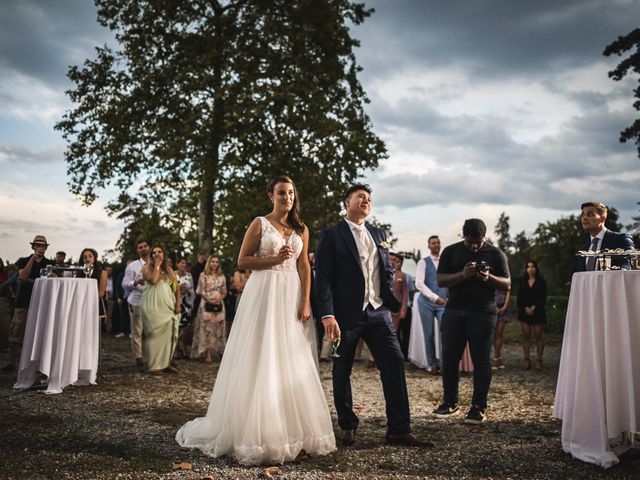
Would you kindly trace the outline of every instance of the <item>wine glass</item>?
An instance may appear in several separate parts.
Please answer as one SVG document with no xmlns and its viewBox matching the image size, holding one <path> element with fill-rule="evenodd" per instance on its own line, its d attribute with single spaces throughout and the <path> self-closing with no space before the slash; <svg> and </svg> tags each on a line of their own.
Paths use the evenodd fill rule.
<svg viewBox="0 0 640 480">
<path fill-rule="evenodd" d="M 295 255 L 294 254 L 293 235 L 294 237 L 293 231 L 291 234 L 284 238 L 284 245 L 289 247 L 291 250 L 291 256 Z"/>
<path fill-rule="evenodd" d="M 332 352 L 331 357 L 334 358 L 339 358 L 340 356 L 339 352 L 338 354 L 338 349 L 340 345 L 341 340 L 339 336 L 337 339 L 332 342 Z"/>
<path fill-rule="evenodd" d="M 84 264 L 84 266 L 83 270 L 86 278 L 90 278 L 92 276 L 93 270 L 93 264 L 92 264 L 86 263 L 88 264 Z"/>
</svg>

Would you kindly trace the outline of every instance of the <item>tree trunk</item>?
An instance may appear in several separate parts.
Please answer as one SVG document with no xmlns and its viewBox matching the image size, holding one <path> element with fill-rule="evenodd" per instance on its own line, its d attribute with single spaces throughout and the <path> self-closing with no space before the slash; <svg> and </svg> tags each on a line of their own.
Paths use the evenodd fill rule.
<svg viewBox="0 0 640 480">
<path fill-rule="evenodd" d="M 199 225 L 198 240 L 200 252 L 212 253 L 214 220 L 214 197 L 220 161 L 220 147 L 225 137 L 224 124 L 224 102 L 222 84 L 222 76 L 224 57 L 224 21 L 223 16 L 224 10 L 218 6 L 216 10 L 216 19 L 215 40 L 217 47 L 217 54 L 214 58 L 212 82 L 214 94 L 213 111 L 213 126 L 211 134 L 211 142 L 210 157 L 203 160 L 203 171 L 199 205 Z"/>
</svg>

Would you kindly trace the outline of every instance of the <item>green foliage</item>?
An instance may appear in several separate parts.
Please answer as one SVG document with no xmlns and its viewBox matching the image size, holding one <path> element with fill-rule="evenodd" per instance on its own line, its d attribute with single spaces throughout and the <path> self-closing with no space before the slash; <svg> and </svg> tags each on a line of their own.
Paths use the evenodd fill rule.
<svg viewBox="0 0 640 480">
<path fill-rule="evenodd" d="M 569 297 L 560 295 L 548 295 L 546 305 L 547 323 L 545 327 L 545 334 L 554 336 L 561 339 L 564 332 L 564 328 Z M 512 314 L 512 323 L 520 324 L 517 320 L 517 295 L 512 293 L 509 304 L 509 309 Z M 512 342 L 520 341 L 521 336 L 519 325 L 517 329 L 514 333 L 513 328 L 509 338 L 505 337 L 505 341 Z"/>
<path fill-rule="evenodd" d="M 270 209 L 264 189 L 275 174 L 288 174 L 296 181 L 300 194 L 303 218 L 312 232 L 339 219 L 341 194 L 350 183 L 387 156 L 385 146 L 373 132 L 363 106 L 369 101 L 356 76 L 360 70 L 353 51 L 359 44 L 348 31 L 373 13 L 361 4 L 344 0 L 241 0 L 222 2 L 211 0 L 96 0 L 99 23 L 115 32 L 119 50 L 106 46 L 96 47 L 96 57 L 69 69 L 68 75 L 75 87 L 67 92 L 74 105 L 56 126 L 68 143 L 65 154 L 70 190 L 89 205 L 108 187 L 115 187 L 121 194 L 108 204 L 110 213 L 132 218 L 128 211 L 133 199 L 140 208 L 138 218 L 154 219 L 199 250 L 214 250 L 227 257 L 236 255 L 246 227 L 255 216 Z"/>
<path fill-rule="evenodd" d="M 495 228 L 498 245 L 507 246 L 506 251 L 513 285 L 517 284 L 524 274 L 525 265 L 528 260 L 535 260 L 538 264 L 541 272 L 547 281 L 549 292 L 560 295 L 568 295 L 570 287 L 571 276 L 574 269 L 576 252 L 585 243 L 587 235 L 582 228 L 579 216 L 573 215 L 561 218 L 553 222 L 539 223 L 532 236 L 528 237 L 524 231 L 517 234 L 512 242 L 509 230 L 509 217 L 503 212 Z M 622 225 L 618 222 L 619 216 L 618 209 L 609 206 L 609 211 L 605 226 L 614 231 L 621 231 Z"/>
<path fill-rule="evenodd" d="M 127 207 L 117 214 L 117 218 L 125 221 L 125 228 L 118 241 L 115 249 L 107 253 L 109 255 L 117 253 L 123 261 L 137 258 L 136 242 L 140 239 L 144 239 L 148 241 L 151 247 L 158 245 L 162 246 L 170 256 L 180 257 L 192 252 L 191 246 L 195 241 L 193 232 L 176 230 L 172 228 L 171 223 L 166 221 L 157 209 L 153 208 L 149 209 L 134 199 L 130 199 Z"/>
<path fill-rule="evenodd" d="M 625 53 L 630 52 L 629 56 L 622 60 L 616 67 L 616 68 L 608 73 L 609 77 L 617 81 L 621 80 L 629 73 L 640 73 L 640 28 L 636 28 L 626 35 L 620 37 L 605 48 L 602 55 L 609 56 L 614 55 L 621 56 Z M 625 143 L 630 140 L 633 140 L 637 147 L 638 153 L 640 156 L 640 119 L 636 119 L 631 125 L 623 130 L 620 134 L 619 141 Z M 640 84 L 634 90 L 634 96 L 636 100 L 632 103 L 635 110 L 640 110 Z"/>
<path fill-rule="evenodd" d="M 391 224 L 381 222 L 377 218 L 373 216 L 366 220 L 371 225 L 380 229 L 384 232 L 386 237 L 386 241 L 391 245 L 391 249 L 396 244 L 398 239 L 393 234 Z"/>
<path fill-rule="evenodd" d="M 531 246 L 527 252 L 530 258 L 537 261 L 541 272 L 547 281 L 550 292 L 568 294 L 571 276 L 575 266 L 575 253 L 584 242 L 585 238 L 579 217 L 574 214 L 567 217 L 562 217 L 554 222 L 548 222 L 539 224 L 534 233 Z"/>
<path fill-rule="evenodd" d="M 512 252 L 515 246 L 515 242 L 511 238 L 510 233 L 510 229 L 509 216 L 507 216 L 505 212 L 502 212 L 496 225 L 494 231 L 497 237 L 496 246 L 508 255 Z"/>
<path fill-rule="evenodd" d="M 413 249 L 410 251 L 402 251 L 396 252 L 401 256 L 406 259 L 411 259 L 415 261 L 417 263 L 420 259 L 424 258 L 423 257 L 420 249 Z"/>
</svg>

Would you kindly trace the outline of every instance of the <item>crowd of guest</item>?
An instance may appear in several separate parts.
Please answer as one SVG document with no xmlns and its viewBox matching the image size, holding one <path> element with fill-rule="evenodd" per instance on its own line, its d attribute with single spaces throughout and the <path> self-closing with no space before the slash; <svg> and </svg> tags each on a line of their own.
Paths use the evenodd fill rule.
<svg viewBox="0 0 640 480">
<path fill-rule="evenodd" d="M 100 261 L 97 251 L 92 248 L 83 248 L 76 262 L 68 260 L 65 251 L 57 251 L 52 261 L 46 255 L 49 245 L 44 235 L 36 235 L 31 244 L 32 253 L 7 266 L 0 258 L 0 350 L 9 349 L 9 362 L 3 367 L 3 371 L 16 371 L 25 334 L 25 328 L 34 282 L 40 276 L 79 277 L 95 279 L 97 288 L 97 303 L 102 334 L 130 340 L 132 363 L 153 375 L 179 372 L 175 360 L 179 358 L 196 359 L 209 363 L 221 359 L 237 303 L 251 272 L 237 269 L 229 278 L 223 270 L 220 256 L 200 253 L 192 266 L 187 257 L 180 257 L 175 260 L 159 245 L 152 247 L 146 239 L 138 240 L 136 246 L 137 258 L 127 259 L 123 268 Z"/>
<path fill-rule="evenodd" d="M 179 372 L 175 359 L 189 359 L 212 363 L 221 359 L 236 309 L 252 272 L 240 269 L 228 274 L 223 271 L 221 257 L 200 251 L 192 265 L 187 256 L 175 258 L 159 245 L 153 246 L 144 238 L 136 243 L 137 258 L 128 258 L 124 268 L 100 262 L 96 249 L 83 248 L 75 265 L 83 268 L 83 274 L 97 281 L 99 315 L 103 334 L 130 340 L 132 363 L 154 375 Z M 440 266 L 442 245 L 438 235 L 434 234 L 426 238 L 427 255 L 417 261 L 415 278 L 403 271 L 404 256 L 390 251 L 390 261 L 393 271 L 392 292 L 400 304 L 400 309 L 392 314 L 392 321 L 405 361 L 411 361 L 409 348 L 412 318 L 419 321 L 426 361 L 426 371 L 432 375 L 443 375 L 443 361 L 448 354 L 450 396 L 457 394 L 457 386 L 452 386 L 458 374 L 473 373 L 486 383 L 490 377 L 487 371 L 506 368 L 502 352 L 504 330 L 514 315 L 521 324 L 522 370 L 542 371 L 546 314 L 547 285 L 536 261 L 530 258 L 514 286 L 515 310 L 511 309 L 511 283 L 498 281 L 489 288 L 470 290 L 455 283 L 448 286 L 446 270 L 454 268 L 451 264 Z M 10 270 L 0 258 L 0 349 L 9 349 L 9 361 L 4 370 L 15 370 L 19 359 L 34 281 L 49 267 L 54 275 L 69 276 L 72 264 L 64 251 L 58 249 L 52 261 L 45 256 L 49 245 L 44 235 L 36 235 L 31 243 L 32 254 L 18 259 Z M 479 256 L 480 249 L 487 255 L 497 249 L 484 241 L 486 228 L 480 220 L 474 219 L 475 223 L 465 224 L 464 241 L 455 245 L 454 259 Z M 495 316 L 494 326 L 482 335 L 482 343 L 467 329 L 464 334 L 441 331 L 443 317 L 448 308 L 450 315 L 459 315 L 455 322 L 466 322 L 465 315 L 475 318 L 484 314 Z M 584 228 L 595 238 L 587 248 L 594 246 L 597 234 L 606 239 L 601 225 L 591 219 L 595 215 L 598 221 L 606 218 L 606 207 L 591 202 L 583 205 Z M 323 337 L 323 328 L 317 328 L 320 361 L 330 361 L 333 342 Z M 491 272 L 508 274 L 503 252 L 493 253 Z M 314 254 L 310 252 L 312 292 L 315 277 Z M 535 363 L 530 356 L 532 336 L 535 343 Z M 360 345 L 356 353 L 357 359 L 366 360 Z M 594 268 L 588 263 L 575 270 Z M 369 355 L 369 363 L 375 366 L 375 359 Z M 315 311 L 313 294 L 310 307 Z M 492 348 L 494 358 L 487 357 Z M 457 366 L 451 370 L 454 358 Z M 480 408 L 485 400 L 479 398 Z"/>
<path fill-rule="evenodd" d="M 136 366 L 154 375 L 179 372 L 175 359 L 195 359 L 210 363 L 221 359 L 234 314 L 251 272 L 239 269 L 229 276 L 223 271 L 221 257 L 201 252 L 192 266 L 186 257 L 177 258 L 175 262 L 160 245 L 152 248 L 147 240 L 141 239 L 136 243 L 137 259 L 127 259 L 124 269 L 114 270 L 114 266 L 100 262 L 98 252 L 92 248 L 83 248 L 78 258 L 77 266 L 90 266 L 90 277 L 97 281 L 99 315 L 103 333 L 130 340 L 132 359 Z M 405 360 L 410 361 L 408 348 L 411 329 L 412 308 L 418 308 L 428 363 L 426 371 L 434 375 L 440 375 L 441 361 L 437 358 L 434 331 L 440 323 L 448 295 L 447 289 L 438 286 L 436 277 L 441 247 L 438 235 L 430 235 L 427 240 L 428 255 L 418 261 L 415 279 L 401 269 L 406 258 L 396 252 L 389 255 L 394 270 L 393 293 L 400 302 L 401 309 L 391 316 Z M 64 251 L 57 251 L 53 260 L 46 259 L 45 253 L 49 245 L 43 235 L 37 235 L 31 243 L 33 255 L 18 259 L 12 271 L 8 271 L 0 258 L 0 349 L 9 347 L 10 355 L 5 370 L 15 370 L 23 340 L 33 282 L 49 264 L 56 270 L 71 266 Z M 531 333 L 536 341 L 536 371 L 542 370 L 543 338 L 545 314 L 546 285 L 535 261 L 529 261 L 518 288 L 517 316 L 522 324 L 523 370 L 531 369 L 529 357 Z M 512 319 L 509 307 L 510 291 L 496 290 L 497 321 L 493 343 L 494 350 L 493 369 L 505 368 L 501 353 L 504 326 Z M 323 330 L 318 328 L 319 357 L 321 361 L 330 361 L 331 341 L 323 338 Z M 458 367 L 462 374 L 474 372 L 468 344 Z M 364 359 L 361 344 L 357 356 Z M 312 251 L 309 255 L 312 268 L 314 256 Z M 375 365 L 373 357 L 369 355 L 369 364 Z M 68 273 L 60 270 L 58 274 L 68 277 Z"/>
</svg>

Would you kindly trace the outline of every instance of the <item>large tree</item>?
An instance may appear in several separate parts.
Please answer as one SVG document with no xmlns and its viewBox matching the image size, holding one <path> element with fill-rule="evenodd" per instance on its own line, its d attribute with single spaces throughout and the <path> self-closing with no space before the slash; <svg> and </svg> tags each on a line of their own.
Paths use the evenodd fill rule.
<svg viewBox="0 0 640 480">
<path fill-rule="evenodd" d="M 616 67 L 616 68 L 608 73 L 609 77 L 617 81 L 622 79 L 631 72 L 636 74 L 640 74 L 640 28 L 637 28 L 627 34 L 619 37 L 605 48 L 603 55 L 608 56 L 614 55 L 621 56 L 630 50 L 630 55 L 623 59 Z M 620 134 L 619 141 L 624 143 L 632 139 L 637 147 L 640 156 L 640 119 L 636 119 L 631 125 L 623 130 Z M 634 94 L 635 100 L 632 106 L 638 111 L 640 111 L 640 79 L 638 79 L 639 84 L 634 90 Z"/>
<path fill-rule="evenodd" d="M 510 256 L 515 245 L 511 237 L 510 232 L 510 217 L 505 213 L 507 212 L 502 212 L 496 225 L 494 229 L 494 232 L 497 238 L 497 247 L 501 250 L 508 256 Z"/>
<path fill-rule="evenodd" d="M 214 247 L 227 254 L 236 253 L 243 231 L 251 218 L 267 208 L 265 187 L 272 175 L 287 173 L 298 182 L 305 219 L 313 231 L 337 219 L 340 208 L 340 194 L 347 184 L 387 156 L 384 144 L 373 132 L 363 105 L 369 101 L 356 76 L 360 69 L 353 54 L 358 42 L 350 36 L 350 26 L 361 24 L 372 12 L 362 4 L 343 0 L 96 0 L 99 23 L 115 32 L 118 49 L 106 45 L 96 48 L 96 57 L 69 69 L 68 76 L 76 86 L 67 93 L 75 105 L 56 126 L 69 144 L 65 154 L 70 190 L 89 205 L 108 187 L 115 187 L 120 193 L 108 206 L 112 213 L 121 214 L 134 201 L 157 213 L 176 231 L 198 230 L 198 248 L 205 251 Z"/>
</svg>

